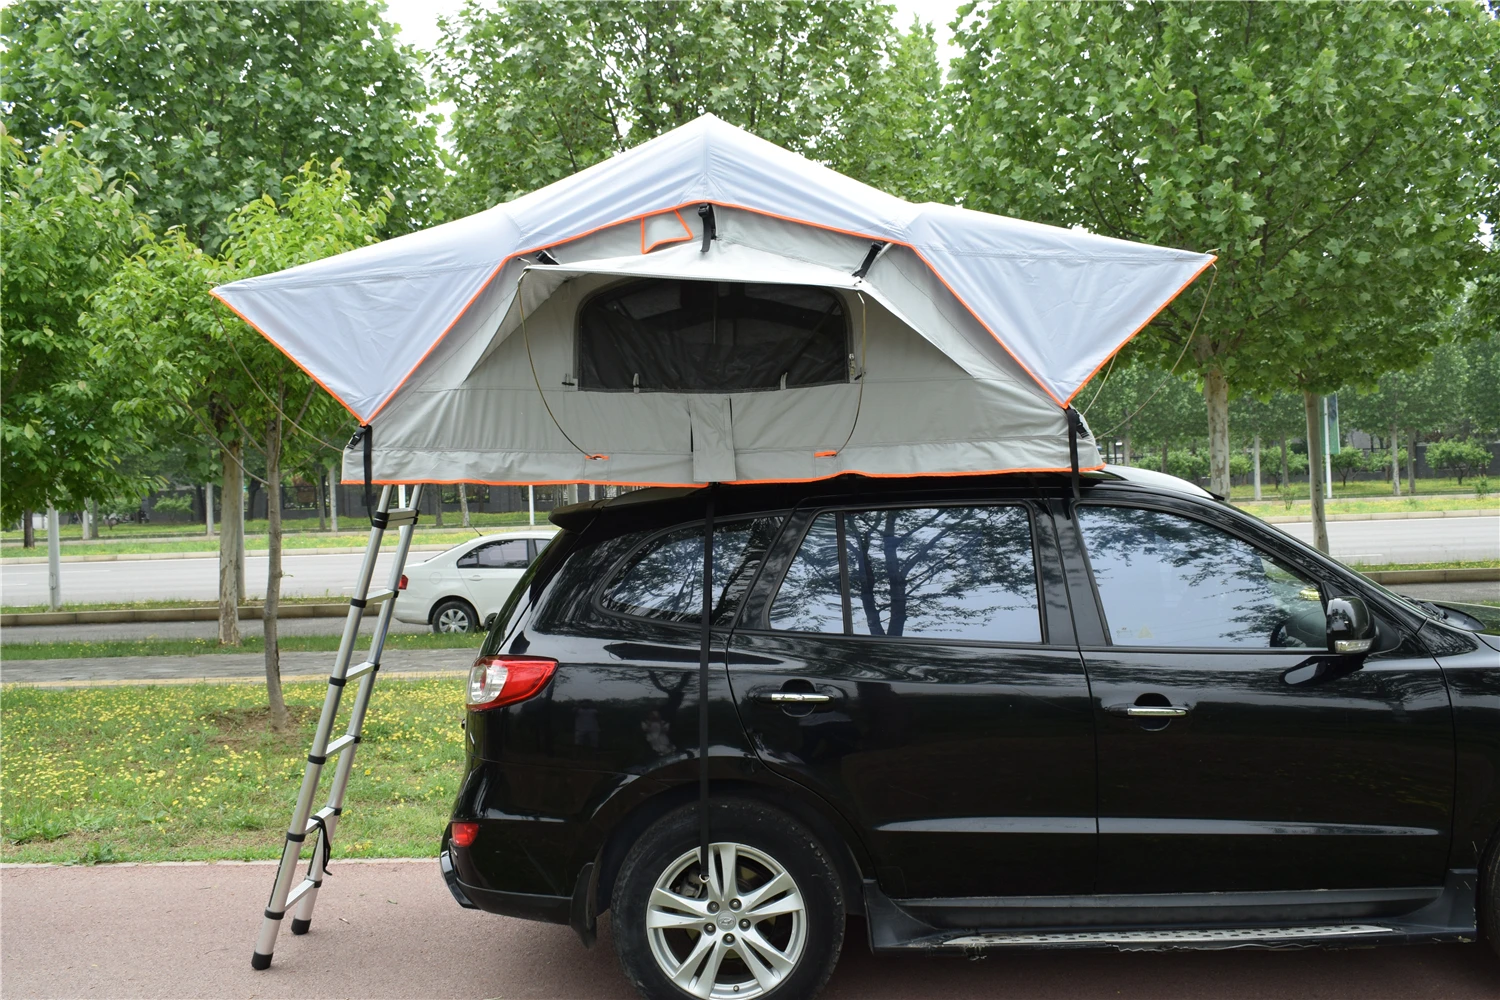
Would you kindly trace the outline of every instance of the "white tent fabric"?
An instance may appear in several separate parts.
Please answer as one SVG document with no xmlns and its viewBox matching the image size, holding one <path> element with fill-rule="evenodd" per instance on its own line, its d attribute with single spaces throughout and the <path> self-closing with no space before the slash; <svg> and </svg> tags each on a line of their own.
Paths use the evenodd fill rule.
<svg viewBox="0 0 1500 1000">
<path fill-rule="evenodd" d="M 1208 255 L 1149 246 L 934 204 L 911 205 L 706 116 L 564 180 L 469 218 L 289 270 L 223 285 L 213 293 L 288 355 L 374 431 L 377 481 L 685 483 L 819 478 L 844 472 L 902 475 L 1069 467 L 1064 406 L 1095 371 L 1214 260 Z M 576 386 L 576 311 L 588 294 L 625 279 L 649 278 L 809 285 L 836 290 L 852 323 L 851 354 L 863 349 L 866 363 L 844 384 L 732 393 L 590 392 Z M 703 252 L 704 205 L 712 205 L 715 238 Z M 346 454 L 346 480 L 362 479 L 362 456 Z M 1085 438 L 1079 454 L 1084 467 L 1099 463 L 1096 448 Z M 875 242 L 886 244 L 861 278 L 854 276 Z"/>
</svg>

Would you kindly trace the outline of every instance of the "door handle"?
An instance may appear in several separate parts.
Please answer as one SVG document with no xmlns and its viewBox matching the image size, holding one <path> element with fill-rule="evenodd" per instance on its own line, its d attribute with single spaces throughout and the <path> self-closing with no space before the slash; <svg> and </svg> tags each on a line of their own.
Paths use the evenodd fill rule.
<svg viewBox="0 0 1500 1000">
<path fill-rule="evenodd" d="M 1106 710 L 1113 714 L 1136 718 L 1174 718 L 1189 715 L 1189 709 L 1185 707 L 1174 706 L 1138 705 L 1131 704 L 1111 706 Z"/>
<path fill-rule="evenodd" d="M 756 700 L 761 701 L 780 704 L 824 704 L 832 700 L 830 695 L 812 692 L 788 691 L 775 691 L 756 695 Z"/>
</svg>

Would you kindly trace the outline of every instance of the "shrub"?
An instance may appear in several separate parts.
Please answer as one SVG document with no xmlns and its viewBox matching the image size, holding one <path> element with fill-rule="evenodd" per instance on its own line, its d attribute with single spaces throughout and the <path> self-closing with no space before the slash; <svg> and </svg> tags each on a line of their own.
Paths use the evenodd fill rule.
<svg viewBox="0 0 1500 1000">
<path fill-rule="evenodd" d="M 1487 446 L 1475 441 L 1444 440 L 1428 446 L 1426 456 L 1427 464 L 1434 469 L 1448 471 L 1455 475 L 1461 485 L 1465 475 L 1486 472 L 1493 458 Z"/>
<path fill-rule="evenodd" d="M 1369 456 L 1369 467 L 1370 471 L 1381 473 L 1386 480 L 1390 479 L 1391 464 L 1390 451 L 1386 449 L 1372 451 Z M 1398 464 L 1403 468 L 1406 464 L 1408 455 L 1406 447 L 1398 448 L 1397 457 Z"/>
<path fill-rule="evenodd" d="M 1308 471 L 1308 465 L 1307 454 L 1293 451 L 1288 453 L 1288 467 L 1289 475 L 1293 477 L 1305 477 Z"/>
<path fill-rule="evenodd" d="M 166 514 L 191 515 L 194 507 L 194 499 L 190 494 L 182 493 L 176 493 L 159 497 L 152 506 L 153 511 Z"/>
<path fill-rule="evenodd" d="M 1209 474 L 1209 460 L 1207 454 L 1195 454 L 1189 451 L 1171 451 L 1168 456 L 1168 467 L 1166 471 L 1171 475 L 1191 481 L 1205 477 Z"/>
<path fill-rule="evenodd" d="M 1252 456 L 1242 452 L 1231 452 L 1229 461 L 1230 475 L 1234 477 L 1249 477 L 1253 475 L 1254 468 Z M 1263 475 L 1265 470 L 1265 454 L 1262 453 L 1262 469 Z"/>
<path fill-rule="evenodd" d="M 1491 485 L 1487 475 L 1482 474 L 1474 478 L 1473 483 L 1473 488 L 1477 499 L 1482 500 L 1486 499 L 1489 495 L 1491 491 Z"/>
</svg>

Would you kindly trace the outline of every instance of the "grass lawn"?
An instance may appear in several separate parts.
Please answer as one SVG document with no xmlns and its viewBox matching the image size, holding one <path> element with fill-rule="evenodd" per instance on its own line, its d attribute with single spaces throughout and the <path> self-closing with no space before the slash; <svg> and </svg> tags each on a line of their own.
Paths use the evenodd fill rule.
<svg viewBox="0 0 1500 1000">
<path fill-rule="evenodd" d="M 1500 496 L 1493 495 L 1483 500 L 1471 495 L 1426 496 L 1380 499 L 1335 499 L 1325 503 L 1326 514 L 1363 514 L 1382 515 L 1410 511 L 1475 510 L 1493 510 L 1500 513 Z M 1285 516 L 1311 516 L 1310 502 L 1302 498 L 1290 506 L 1275 498 L 1258 502 L 1236 498 L 1233 503 L 1240 509 L 1260 517 Z"/>
<path fill-rule="evenodd" d="M 1381 497 L 1394 499 L 1390 480 L 1354 480 L 1344 485 L 1334 476 L 1334 498 Z M 1475 498 L 1473 477 L 1467 477 L 1461 485 L 1455 477 L 1441 478 L 1418 478 L 1417 483 L 1417 496 L 1453 494 Z M 1279 493 L 1267 474 L 1272 467 L 1263 458 L 1263 474 L 1262 495 L 1275 501 Z M 1230 498 L 1236 502 L 1252 498 L 1254 493 L 1253 484 L 1232 486 Z M 1294 479 L 1289 490 L 1305 503 L 1308 495 L 1308 484 L 1304 476 L 1300 481 Z M 1407 480 L 1402 478 L 1402 500 L 1408 495 Z"/>
<path fill-rule="evenodd" d="M 1377 564 L 1351 563 L 1346 564 L 1363 572 L 1380 571 L 1430 570 L 1449 569 L 1494 568 L 1500 567 L 1500 560 L 1470 560 L 1466 561 L 1431 562 L 1425 563 L 1381 563 Z"/>
<path fill-rule="evenodd" d="M 278 857 L 326 685 L 322 679 L 286 683 L 285 693 L 295 724 L 283 735 L 269 730 L 264 688 L 257 685 L 193 685 L 56 690 L 9 688 L 2 690 L 4 728 L 0 728 L 0 798 L 3 802 L 0 857 L 9 862 L 92 863 L 118 861 L 257 859 Z M 333 851 L 333 875 L 340 857 L 435 856 L 462 770 L 462 679 L 383 680 L 376 686 Z M 323 796 L 334 771 L 332 760 L 324 770 Z"/>
<path fill-rule="evenodd" d="M 60 642 L 9 642 L 0 647 L 0 660 L 90 658 L 128 656 L 166 656 L 241 653 L 261 653 L 264 649 L 263 636 L 246 636 L 241 646 L 220 646 L 216 639 L 158 638 Z M 483 643 L 483 634 L 394 633 L 387 636 L 386 649 L 453 649 L 476 648 Z M 322 635 L 289 635 L 279 637 L 279 648 L 285 652 L 331 652 L 337 650 L 341 636 L 336 634 Z M 370 636 L 363 633 L 356 641 L 356 650 L 369 648 Z"/>
</svg>

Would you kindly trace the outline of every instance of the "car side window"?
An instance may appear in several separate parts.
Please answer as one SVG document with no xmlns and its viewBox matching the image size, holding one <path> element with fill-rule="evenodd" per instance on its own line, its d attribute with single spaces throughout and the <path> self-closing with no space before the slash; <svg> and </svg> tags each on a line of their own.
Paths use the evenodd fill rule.
<svg viewBox="0 0 1500 1000">
<path fill-rule="evenodd" d="M 1187 517 L 1149 509 L 1088 504 L 1077 507 L 1077 516 L 1112 644 L 1124 646 L 1276 648 L 1322 647 L 1326 630 L 1320 586 L 1242 540 L 1215 527 Z"/>
<path fill-rule="evenodd" d="M 770 624 L 775 629 L 877 636 L 1034 643 L 1042 640 L 1031 523 L 1026 509 L 1016 504 L 966 507 L 935 507 L 823 513 L 814 520 L 771 605 Z"/>
<path fill-rule="evenodd" d="M 513 539 L 493 542 L 479 546 L 460 557 L 456 564 L 458 568 L 526 568 L 530 563 L 528 542 L 524 539 Z"/>
<path fill-rule="evenodd" d="M 663 534 L 632 555 L 606 586 L 599 601 L 607 609 L 629 615 L 680 623 L 701 622 L 703 560 L 703 525 L 697 524 Z M 731 623 L 771 543 L 780 530 L 780 517 L 763 517 L 715 525 L 714 542 L 714 599 L 712 620 L 715 625 Z"/>
</svg>

